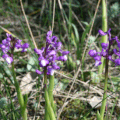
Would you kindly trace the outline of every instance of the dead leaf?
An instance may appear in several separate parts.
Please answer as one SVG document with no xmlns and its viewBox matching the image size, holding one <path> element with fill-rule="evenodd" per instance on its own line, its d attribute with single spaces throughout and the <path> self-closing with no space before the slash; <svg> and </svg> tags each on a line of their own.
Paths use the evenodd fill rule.
<svg viewBox="0 0 120 120">
<path fill-rule="evenodd" d="M 96 107 L 95 108 L 99 108 L 101 106 L 101 101 L 103 100 L 100 97 L 94 96 L 93 98 L 92 97 L 89 103 L 91 105 L 92 108 Z M 98 105 L 97 104 L 98 104 Z M 96 106 L 97 105 L 97 106 Z"/>
</svg>

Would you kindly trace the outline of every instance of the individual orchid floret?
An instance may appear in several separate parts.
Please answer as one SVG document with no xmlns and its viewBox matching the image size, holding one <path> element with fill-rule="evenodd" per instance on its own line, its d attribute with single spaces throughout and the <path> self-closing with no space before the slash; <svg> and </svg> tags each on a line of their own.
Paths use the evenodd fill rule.
<svg viewBox="0 0 120 120">
<path fill-rule="evenodd" d="M 101 36 L 104 36 L 108 34 L 107 32 L 102 32 L 104 31 L 100 30 L 98 31 Z"/>
<path fill-rule="evenodd" d="M 110 35 L 111 28 L 106 32 L 104 32 L 100 29 L 98 32 L 101 36 Z"/>
<path fill-rule="evenodd" d="M 7 38 L 3 40 L 2 39 L 2 44 L 0 44 L 0 48 L 2 49 L 3 54 L 2 58 L 3 57 L 9 65 L 10 64 L 13 62 L 13 53 L 15 48 L 18 49 L 22 48 L 22 51 L 20 52 L 24 52 L 28 50 L 26 49 L 30 46 L 29 45 L 28 43 L 22 44 L 24 45 L 21 44 L 22 40 L 20 40 L 7 33 L 6 34 Z"/>
<path fill-rule="evenodd" d="M 48 31 L 46 35 L 48 37 L 52 37 L 52 31 Z"/>
<path fill-rule="evenodd" d="M 108 43 L 101 43 L 101 47 L 104 49 L 107 49 L 108 47 Z"/>
<path fill-rule="evenodd" d="M 47 74 L 50 75 L 54 75 L 54 69 L 50 66 L 48 66 L 47 69 Z"/>
<path fill-rule="evenodd" d="M 46 59 L 42 59 L 42 61 L 41 59 L 39 63 L 40 67 L 44 67 L 49 64 L 49 61 Z"/>
<path fill-rule="evenodd" d="M 26 52 L 28 47 L 30 46 L 28 45 L 30 44 L 26 43 L 21 46 L 22 50 L 21 52 Z"/>
<path fill-rule="evenodd" d="M 35 47 L 34 52 L 38 54 L 38 55 L 42 55 L 42 53 L 43 53 L 45 48 L 44 47 L 40 50 L 36 48 Z"/>
<path fill-rule="evenodd" d="M 56 70 L 59 70 L 61 68 L 55 63 L 53 63 L 52 68 Z"/>
<path fill-rule="evenodd" d="M 22 47 L 21 42 L 23 41 L 21 40 L 17 40 L 16 44 L 15 45 L 16 48 L 18 49 Z"/>
<path fill-rule="evenodd" d="M 117 49 L 113 49 L 113 51 L 116 55 L 117 52 Z"/>
<path fill-rule="evenodd" d="M 56 51 L 54 50 L 50 50 L 52 51 L 48 51 L 47 54 L 49 56 L 56 55 Z"/>
<path fill-rule="evenodd" d="M 101 60 L 101 56 L 96 56 L 94 57 L 95 61 L 95 66 L 98 66 L 102 64 Z"/>
<path fill-rule="evenodd" d="M 95 56 L 94 59 L 98 61 L 101 61 L 101 56 Z"/>
<path fill-rule="evenodd" d="M 109 54 L 108 59 L 113 62 L 115 61 L 113 60 L 111 55 L 110 56 Z"/>
<path fill-rule="evenodd" d="M 50 44 L 52 42 L 51 37 L 52 35 L 52 31 L 48 31 L 46 35 L 46 43 Z"/>
<path fill-rule="evenodd" d="M 42 74 L 42 72 L 37 69 L 36 72 L 38 74 Z"/>
<path fill-rule="evenodd" d="M 107 50 L 103 49 L 102 50 L 100 53 L 101 56 L 106 57 L 108 54 Z"/>
<path fill-rule="evenodd" d="M 111 39 L 116 40 L 117 44 L 119 41 L 119 40 L 117 36 L 115 36 L 115 37 Z"/>
<path fill-rule="evenodd" d="M 8 64 L 11 64 L 13 62 L 13 58 L 6 54 L 5 53 L 2 57 L 5 59 Z"/>
<path fill-rule="evenodd" d="M 92 57 L 98 56 L 97 55 L 97 54 L 96 50 L 91 50 L 87 53 Z"/>
<path fill-rule="evenodd" d="M 69 51 L 64 51 L 63 50 L 62 55 L 66 55 L 69 54 Z"/>
<path fill-rule="evenodd" d="M 67 54 L 69 54 L 69 51 L 63 51 L 62 48 L 62 44 L 61 42 L 57 42 L 57 38 L 56 36 L 52 36 L 52 31 L 48 31 L 46 37 L 46 47 L 45 47 L 41 49 L 37 49 L 35 48 L 34 50 L 37 55 L 38 55 L 38 59 L 40 67 L 42 67 L 44 73 L 44 69 L 46 68 L 47 70 L 47 74 L 49 75 L 53 75 L 55 70 L 57 70 L 61 68 L 57 65 L 56 61 L 66 61 L 67 59 Z M 41 74 L 42 74 L 42 72 L 38 70 L 36 70 L 36 73 Z M 61 56 L 58 55 L 58 53 L 61 53 Z"/>
<path fill-rule="evenodd" d="M 120 42 L 117 43 L 118 48 L 120 48 Z"/>
<path fill-rule="evenodd" d="M 120 64 L 120 58 L 116 59 L 115 60 L 114 63 L 115 61 L 115 66 L 119 66 Z"/>
<path fill-rule="evenodd" d="M 95 62 L 95 66 L 98 66 L 102 64 L 102 62 L 97 60 Z"/>
<path fill-rule="evenodd" d="M 59 61 L 66 61 L 67 60 L 67 56 L 65 54 L 64 56 L 60 56 L 56 59 Z"/>
<path fill-rule="evenodd" d="M 111 32 L 110 34 L 111 29 L 110 29 L 106 32 L 104 32 L 101 30 L 98 31 L 101 36 L 109 35 L 108 36 L 108 40 L 111 41 L 112 40 L 111 37 Z"/>
<path fill-rule="evenodd" d="M 120 53 L 117 49 L 113 49 L 114 54 L 120 57 Z"/>
<path fill-rule="evenodd" d="M 61 42 L 57 42 L 59 43 L 56 43 L 54 47 L 57 49 L 55 50 L 59 50 L 57 51 L 61 50 L 62 43 Z"/>
<path fill-rule="evenodd" d="M 56 36 L 52 36 L 51 39 L 52 42 L 55 43 L 56 43 L 58 38 Z"/>
</svg>

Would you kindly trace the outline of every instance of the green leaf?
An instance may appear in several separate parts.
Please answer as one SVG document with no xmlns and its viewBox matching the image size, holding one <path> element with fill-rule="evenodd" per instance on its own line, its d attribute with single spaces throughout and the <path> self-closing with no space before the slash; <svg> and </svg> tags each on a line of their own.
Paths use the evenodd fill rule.
<svg viewBox="0 0 120 120">
<path fill-rule="evenodd" d="M 73 24 L 71 24 L 74 30 L 76 39 L 76 42 L 79 42 L 79 35 L 77 27 L 72 23 Z"/>
<path fill-rule="evenodd" d="M 1 78 L 2 80 L 3 76 L 0 72 L 0 80 Z"/>
<path fill-rule="evenodd" d="M 94 41 L 95 43 L 96 37 L 91 35 L 89 38 L 88 45 L 91 45 Z"/>
<path fill-rule="evenodd" d="M 7 99 L 4 97 L 0 99 L 0 108 L 3 109 L 7 104 Z"/>
<path fill-rule="evenodd" d="M 101 120 L 101 117 L 99 111 L 97 111 L 97 120 Z"/>
<path fill-rule="evenodd" d="M 36 60 L 34 57 L 31 57 L 28 62 L 27 67 L 28 71 L 35 71 L 35 68 L 34 67 L 37 61 Z"/>
<path fill-rule="evenodd" d="M 70 55 L 69 57 L 68 55 L 67 66 L 69 70 L 73 70 L 76 69 L 76 63 L 74 62 L 72 57 Z"/>
<path fill-rule="evenodd" d="M 91 72 L 91 78 L 93 83 L 99 83 L 100 82 L 100 78 L 97 73 L 93 72 Z"/>
</svg>

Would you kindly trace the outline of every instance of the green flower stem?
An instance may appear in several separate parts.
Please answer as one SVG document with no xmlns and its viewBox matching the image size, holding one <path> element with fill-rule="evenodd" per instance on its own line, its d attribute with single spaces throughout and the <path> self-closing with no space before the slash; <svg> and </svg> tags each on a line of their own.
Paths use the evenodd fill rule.
<svg viewBox="0 0 120 120">
<path fill-rule="evenodd" d="M 105 33 L 107 30 L 107 8 L 106 5 L 107 7 L 106 2 L 105 0 L 102 0 L 102 29 Z M 103 70 L 105 65 L 104 62 L 105 64 L 105 60 L 103 57 L 101 60 L 102 63 L 99 67 L 99 75 L 101 76 Z M 103 36 L 102 37 L 102 43 L 106 43 L 107 41 L 107 35 Z"/>
<path fill-rule="evenodd" d="M 45 90 L 45 98 L 47 109 L 47 113 L 49 114 L 50 120 L 56 120 L 53 109 L 52 108 L 50 104 L 49 97 L 47 90 Z M 46 120 L 46 119 L 45 118 L 45 120 Z"/>
<path fill-rule="evenodd" d="M 28 99 L 28 94 L 25 94 L 24 97 L 24 108 L 26 108 Z"/>
<path fill-rule="evenodd" d="M 24 99 L 20 89 L 19 83 L 16 79 L 16 74 L 14 70 L 14 62 L 12 62 L 12 69 L 14 81 L 14 83 L 17 93 L 18 101 L 20 105 L 21 112 L 23 119 L 23 120 L 27 120 L 27 115 L 26 106 L 24 104 Z"/>
<path fill-rule="evenodd" d="M 55 112 L 55 108 L 53 96 L 54 82 L 54 75 L 50 75 L 49 84 L 48 93 L 51 106 L 54 112 Z"/>
<path fill-rule="evenodd" d="M 49 97 L 47 89 L 47 71 L 45 67 L 44 72 L 44 78 L 45 92 L 45 120 L 56 120 L 54 112 L 51 106 Z"/>
<path fill-rule="evenodd" d="M 47 102 L 46 98 L 47 94 L 47 71 L 45 67 L 44 72 L 44 79 L 45 91 L 45 120 L 50 120 L 48 112 L 50 111 L 47 111 Z"/>
<path fill-rule="evenodd" d="M 100 111 L 101 120 L 103 120 L 105 109 L 107 96 L 107 87 L 108 73 L 108 65 L 109 61 L 110 60 L 106 59 L 105 70 L 105 75 L 104 88 L 104 93 L 103 97 L 102 104 Z"/>
</svg>

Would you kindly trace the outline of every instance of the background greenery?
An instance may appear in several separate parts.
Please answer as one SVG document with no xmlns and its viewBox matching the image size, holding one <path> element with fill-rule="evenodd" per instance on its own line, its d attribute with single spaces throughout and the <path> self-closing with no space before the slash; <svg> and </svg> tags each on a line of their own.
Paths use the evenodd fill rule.
<svg viewBox="0 0 120 120">
<path fill-rule="evenodd" d="M 54 91 L 55 103 L 57 103 L 57 111 L 60 120 L 79 120 L 83 119 L 90 120 L 94 120 L 96 116 L 97 109 L 100 109 L 99 105 L 102 98 L 103 88 L 103 83 L 104 79 L 98 77 L 98 68 L 94 66 L 94 60 L 89 57 L 88 52 L 91 48 L 100 51 L 100 42 L 101 38 L 98 34 L 98 30 L 101 29 L 102 23 L 102 8 L 100 3 L 98 10 L 96 9 L 98 2 L 97 0 L 55 0 L 22 0 L 23 7 L 33 35 L 38 48 L 40 48 L 45 45 L 46 35 L 47 31 L 53 29 L 53 35 L 56 35 L 63 44 L 63 48 L 70 51 L 67 62 L 63 63 L 59 62 L 61 69 L 55 72 L 55 86 Z M 5 33 L 10 32 L 20 39 L 21 39 L 25 42 L 29 42 L 30 46 L 28 53 L 21 54 L 20 50 L 15 52 L 15 64 L 18 81 L 19 80 L 23 95 L 25 92 L 29 94 L 27 107 L 28 113 L 28 118 L 31 120 L 35 119 L 44 120 L 44 97 L 42 81 L 43 81 L 43 76 L 37 76 L 35 71 L 39 66 L 37 60 L 37 56 L 35 55 L 33 49 L 36 47 L 33 43 L 33 37 L 31 37 L 30 31 L 26 22 L 25 16 L 23 13 L 21 3 L 19 0 L 0 0 L 0 41 L 6 38 Z M 4 62 L 2 58 L 0 58 L 0 119 L 9 120 L 7 119 L 14 120 L 21 119 L 19 106 L 14 86 L 13 85 L 13 80 L 10 69 L 11 66 Z M 110 63 L 109 71 L 108 90 L 108 97 L 105 116 L 106 120 L 110 119 L 113 120 L 120 120 L 120 75 L 119 73 L 120 67 L 114 67 L 114 63 Z M 120 37 L 120 0 L 107 0 L 108 28 L 112 28 L 112 37 L 116 36 Z M 98 103 L 98 107 L 94 107 L 93 103 Z M 95 11 L 97 13 L 94 20 Z M 55 14 L 54 11 L 54 4 L 55 2 Z M 61 109 L 64 104 L 63 110 Z M 104 76 L 104 70 L 103 72 L 103 78 Z M 53 20 L 54 22 L 54 28 L 53 25 Z M 2 51 L 0 53 L 2 56 Z"/>
</svg>

